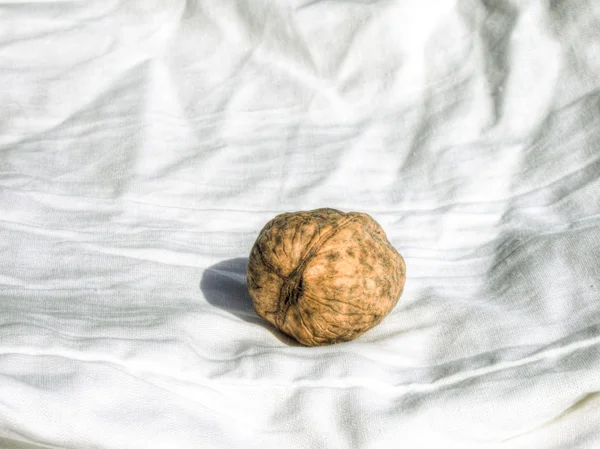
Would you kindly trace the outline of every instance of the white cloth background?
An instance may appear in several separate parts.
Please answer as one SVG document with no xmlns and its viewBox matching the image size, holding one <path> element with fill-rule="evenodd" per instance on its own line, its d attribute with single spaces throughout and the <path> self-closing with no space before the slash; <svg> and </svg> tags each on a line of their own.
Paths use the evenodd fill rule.
<svg viewBox="0 0 600 449">
<path fill-rule="evenodd" d="M 600 447 L 600 3 L 595 0 L 324 0 L 71 1 L 23 2 L 2 0 L 0 14 L 0 447 L 15 449 L 52 448 L 88 449 L 223 448 L 583 449 Z M 407 284 L 400 303 L 382 324 L 354 342 L 321 348 L 302 348 L 271 329 L 253 313 L 245 286 L 245 259 L 262 225 L 279 212 L 326 207 L 367 212 L 379 221 L 408 264 Z"/>
</svg>

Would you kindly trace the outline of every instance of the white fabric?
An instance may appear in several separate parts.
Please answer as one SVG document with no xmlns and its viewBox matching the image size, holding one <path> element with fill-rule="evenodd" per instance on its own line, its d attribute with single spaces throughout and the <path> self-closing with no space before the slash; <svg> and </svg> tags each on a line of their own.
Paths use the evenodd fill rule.
<svg viewBox="0 0 600 449">
<path fill-rule="evenodd" d="M 260 0 L 3 2 L 0 11 L 0 447 L 96 449 L 212 448 L 597 449 L 600 445 L 600 3 L 595 0 Z M 245 259 L 261 227 L 277 213 L 319 207 L 367 212 L 379 221 L 408 264 L 407 286 L 399 304 L 379 326 L 353 342 L 320 348 L 302 348 L 266 325 L 253 313 L 245 285 Z"/>
</svg>

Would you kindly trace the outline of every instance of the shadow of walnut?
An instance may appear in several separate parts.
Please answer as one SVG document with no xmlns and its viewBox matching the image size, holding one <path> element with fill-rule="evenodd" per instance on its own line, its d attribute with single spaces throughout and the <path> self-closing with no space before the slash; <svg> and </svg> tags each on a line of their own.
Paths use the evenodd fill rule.
<svg viewBox="0 0 600 449">
<path fill-rule="evenodd" d="M 246 283 L 248 258 L 235 258 L 220 262 L 206 269 L 203 274 L 199 287 L 208 303 L 229 313 L 244 321 L 259 325 L 268 330 L 281 341 L 291 346 L 298 346 L 297 342 L 274 328 L 257 315 L 253 308 Z"/>
</svg>

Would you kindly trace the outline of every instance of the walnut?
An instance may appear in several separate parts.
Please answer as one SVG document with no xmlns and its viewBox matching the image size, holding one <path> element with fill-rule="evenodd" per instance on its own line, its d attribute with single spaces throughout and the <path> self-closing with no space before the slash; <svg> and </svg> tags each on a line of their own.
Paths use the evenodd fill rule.
<svg viewBox="0 0 600 449">
<path fill-rule="evenodd" d="M 404 288 L 406 268 L 403 258 L 388 241 L 385 233 L 377 222 L 367 214 L 355 212 L 345 213 L 333 209 L 326 208 L 278 215 L 265 225 L 251 250 L 247 270 L 248 288 L 256 313 L 281 331 L 307 346 L 319 346 L 352 340 L 380 323 L 396 304 Z"/>
</svg>

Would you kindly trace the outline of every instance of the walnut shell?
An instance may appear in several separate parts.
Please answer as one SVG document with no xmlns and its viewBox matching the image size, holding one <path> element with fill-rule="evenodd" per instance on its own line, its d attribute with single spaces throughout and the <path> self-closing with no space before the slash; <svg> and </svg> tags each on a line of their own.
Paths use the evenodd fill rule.
<svg viewBox="0 0 600 449">
<path fill-rule="evenodd" d="M 367 214 L 354 212 L 347 213 L 327 208 L 277 215 L 264 226 L 251 251 L 247 269 L 247 285 L 257 314 L 305 346 L 321 346 L 351 340 L 377 325 L 395 306 L 403 290 L 406 270 L 404 259 L 388 241 L 385 233 L 377 222 Z"/>
</svg>

